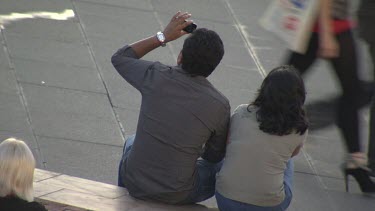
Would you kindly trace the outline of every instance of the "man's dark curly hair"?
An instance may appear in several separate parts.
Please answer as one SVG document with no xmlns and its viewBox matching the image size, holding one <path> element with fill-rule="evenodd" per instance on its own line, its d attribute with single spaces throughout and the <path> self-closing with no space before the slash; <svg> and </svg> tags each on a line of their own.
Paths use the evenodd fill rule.
<svg viewBox="0 0 375 211">
<path fill-rule="evenodd" d="M 198 75 L 202 76 L 207 77 L 211 74 L 220 62 L 224 54 L 224 48 L 223 43 L 221 39 L 217 33 L 211 30 L 205 28 L 201 28 L 194 31 L 184 42 L 182 52 L 182 69 L 183 69 L 192 75 Z"/>
<path fill-rule="evenodd" d="M 280 136 L 290 134 L 293 132 L 301 134 L 304 134 L 308 127 L 308 121 L 303 106 L 306 93 L 303 81 L 296 69 L 291 66 L 284 65 L 276 68 L 271 71 L 264 80 L 262 84 L 257 97 L 251 105 L 258 107 L 257 114 L 257 119 L 259 123 L 259 129 L 267 133 Z"/>
</svg>

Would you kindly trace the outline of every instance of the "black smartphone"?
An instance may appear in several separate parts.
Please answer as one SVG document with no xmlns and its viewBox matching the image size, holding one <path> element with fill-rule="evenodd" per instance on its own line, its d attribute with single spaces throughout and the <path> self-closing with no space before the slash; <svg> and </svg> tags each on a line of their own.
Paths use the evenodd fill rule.
<svg viewBox="0 0 375 211">
<path fill-rule="evenodd" d="M 198 26 L 194 23 L 192 23 L 190 24 L 183 29 L 183 31 L 187 32 L 188 33 L 192 33 L 197 27 Z"/>
</svg>

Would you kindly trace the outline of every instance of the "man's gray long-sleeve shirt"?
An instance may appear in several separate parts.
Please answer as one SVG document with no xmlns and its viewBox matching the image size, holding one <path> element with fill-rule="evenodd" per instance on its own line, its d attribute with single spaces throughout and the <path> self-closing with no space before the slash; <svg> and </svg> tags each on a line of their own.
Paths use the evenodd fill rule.
<svg viewBox="0 0 375 211">
<path fill-rule="evenodd" d="M 201 156 L 208 161 L 216 163 L 222 160 L 225 154 L 225 150 L 230 113 L 230 106 L 227 98 L 214 88 L 206 78 L 199 76 L 191 76 L 178 66 L 172 67 L 156 62 L 152 62 L 139 59 L 131 47 L 125 46 L 117 51 L 112 57 L 112 63 L 121 76 L 142 94 L 142 101 L 135 140 L 130 154 L 124 162 L 121 175 L 124 183 L 132 196 L 143 199 L 150 199 L 170 203 L 178 203 L 187 198 L 193 187 L 196 177 L 196 160 Z"/>
</svg>

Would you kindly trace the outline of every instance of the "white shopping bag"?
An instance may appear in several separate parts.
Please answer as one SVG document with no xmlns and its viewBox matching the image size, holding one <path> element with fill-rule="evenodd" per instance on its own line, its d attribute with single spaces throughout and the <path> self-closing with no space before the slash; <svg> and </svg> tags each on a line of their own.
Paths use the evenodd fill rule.
<svg viewBox="0 0 375 211">
<path fill-rule="evenodd" d="M 268 31 L 272 32 L 280 38 L 287 43 L 288 47 L 292 50 L 299 53 L 305 53 L 307 46 L 309 40 L 311 35 L 313 24 L 315 23 L 317 16 L 317 12 L 319 5 L 320 0 L 273 0 L 263 15 L 260 20 L 260 24 Z"/>
</svg>

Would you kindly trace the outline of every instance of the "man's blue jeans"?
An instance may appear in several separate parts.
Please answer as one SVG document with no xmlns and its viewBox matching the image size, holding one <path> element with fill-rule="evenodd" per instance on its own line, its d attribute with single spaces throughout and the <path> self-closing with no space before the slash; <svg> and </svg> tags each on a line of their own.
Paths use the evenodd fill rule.
<svg viewBox="0 0 375 211">
<path fill-rule="evenodd" d="M 219 209 L 222 211 L 282 211 L 286 210 L 289 206 L 292 199 L 292 191 L 293 178 L 294 164 L 292 159 L 290 159 L 287 164 L 287 167 L 284 173 L 284 181 L 285 197 L 284 201 L 280 204 L 276 206 L 270 207 L 263 207 L 232 200 L 225 197 L 220 194 L 221 193 L 216 192 L 216 194 L 215 194 Z"/>
<path fill-rule="evenodd" d="M 123 176 L 121 174 L 122 168 L 122 164 L 126 157 L 128 157 L 130 153 L 131 149 L 135 139 L 135 135 L 132 135 L 127 139 L 125 144 L 124 145 L 122 158 L 121 158 L 119 166 L 118 179 L 118 186 L 122 187 L 126 187 L 125 186 L 123 183 L 122 178 Z"/>
<path fill-rule="evenodd" d="M 179 204 L 191 204 L 203 201 L 214 196 L 215 192 L 216 173 L 220 171 L 223 162 L 215 163 L 211 163 L 205 160 L 201 159 L 196 161 L 196 167 L 198 175 L 194 184 L 194 186 L 188 198 L 180 202 Z M 131 149 L 135 139 L 135 135 L 131 135 L 127 140 L 124 146 L 123 151 L 123 155 L 119 165 L 118 186 L 124 187 L 122 179 L 123 175 L 121 175 L 122 162 L 128 157 L 131 152 Z"/>
</svg>

